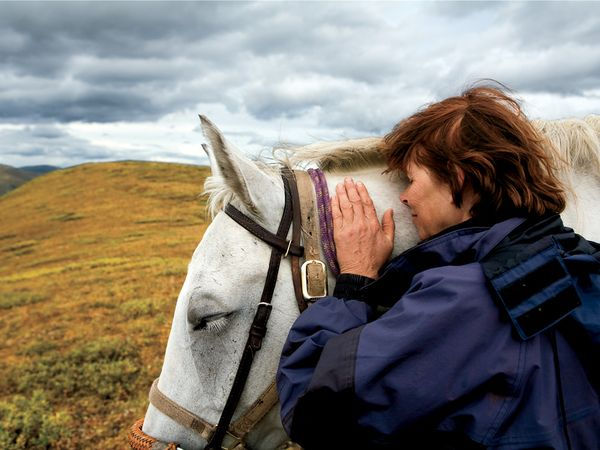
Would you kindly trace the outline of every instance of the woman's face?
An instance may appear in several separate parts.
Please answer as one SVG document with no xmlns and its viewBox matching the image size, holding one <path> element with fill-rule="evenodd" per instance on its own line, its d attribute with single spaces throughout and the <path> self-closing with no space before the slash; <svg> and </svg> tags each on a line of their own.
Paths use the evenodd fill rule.
<svg viewBox="0 0 600 450">
<path fill-rule="evenodd" d="M 411 209 L 412 219 L 421 240 L 425 239 L 449 227 L 465 221 L 471 217 L 469 212 L 473 202 L 464 200 L 461 208 L 457 208 L 453 202 L 451 190 L 447 184 L 439 182 L 426 168 L 415 164 L 408 164 L 406 173 L 410 183 L 400 196 L 401 201 Z"/>
</svg>

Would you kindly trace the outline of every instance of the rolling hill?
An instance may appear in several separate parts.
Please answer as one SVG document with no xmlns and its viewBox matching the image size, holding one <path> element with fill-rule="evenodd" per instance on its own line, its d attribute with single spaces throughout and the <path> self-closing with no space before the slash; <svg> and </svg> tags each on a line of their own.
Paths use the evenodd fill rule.
<svg viewBox="0 0 600 450">
<path fill-rule="evenodd" d="M 24 171 L 7 165 L 0 164 L 0 196 L 5 193 L 10 191 L 36 177 L 37 175 L 33 173 Z"/>
<path fill-rule="evenodd" d="M 17 168 L 8 165 L 0 164 L 0 196 L 5 193 L 16 188 L 32 179 L 36 177 L 50 172 L 61 168 L 47 165 L 32 166 L 28 166 Z"/>
<path fill-rule="evenodd" d="M 144 162 L 86 164 L 49 173 L 35 179 L 0 197 L 0 334 L 0 448 L 126 448 L 127 428 L 145 413 L 148 389 L 160 370 L 176 300 L 185 277 L 188 262 L 206 227 L 205 199 L 199 195 L 210 168 L 190 165 Z"/>
</svg>

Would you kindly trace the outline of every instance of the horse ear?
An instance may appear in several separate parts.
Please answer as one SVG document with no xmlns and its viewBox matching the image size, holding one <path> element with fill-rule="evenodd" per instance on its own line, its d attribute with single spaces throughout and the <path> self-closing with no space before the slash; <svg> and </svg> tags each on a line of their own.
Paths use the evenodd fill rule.
<svg viewBox="0 0 600 450">
<path fill-rule="evenodd" d="M 199 115 L 203 132 L 210 145 L 201 145 L 209 157 L 212 174 L 222 178 L 227 185 L 232 189 L 236 196 L 243 204 L 248 212 L 260 219 L 264 217 L 260 210 L 265 211 L 270 202 L 264 197 L 276 187 L 276 182 L 253 162 L 239 153 L 234 146 L 227 142 L 218 128 L 205 116 Z"/>
</svg>

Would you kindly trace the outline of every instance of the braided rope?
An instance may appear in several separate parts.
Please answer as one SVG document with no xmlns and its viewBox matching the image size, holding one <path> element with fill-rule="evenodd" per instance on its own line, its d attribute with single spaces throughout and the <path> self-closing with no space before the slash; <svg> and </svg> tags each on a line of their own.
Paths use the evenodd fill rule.
<svg viewBox="0 0 600 450">
<path fill-rule="evenodd" d="M 131 448 L 135 450 L 158 450 L 158 448 L 162 448 L 165 450 L 177 450 L 177 445 L 174 443 L 162 443 L 143 432 L 142 428 L 144 420 L 143 418 L 135 422 L 130 428 L 128 436 L 128 440 Z M 159 442 L 159 447 L 154 445 Z"/>
<path fill-rule="evenodd" d="M 312 179 L 315 189 L 320 226 L 321 236 L 321 243 L 327 263 L 331 272 L 337 277 L 340 272 L 337 261 L 337 257 L 334 240 L 332 214 L 330 198 L 326 180 L 324 173 L 319 169 L 315 169 L 309 168 L 307 171 Z"/>
</svg>

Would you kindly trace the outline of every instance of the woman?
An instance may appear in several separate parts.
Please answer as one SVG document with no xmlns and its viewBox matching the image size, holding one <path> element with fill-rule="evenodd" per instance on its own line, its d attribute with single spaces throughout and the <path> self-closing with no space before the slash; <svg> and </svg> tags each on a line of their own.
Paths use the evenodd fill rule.
<svg viewBox="0 0 600 450">
<path fill-rule="evenodd" d="M 600 448 L 600 411 L 597 364 L 600 321 L 600 248 L 564 227 L 559 216 L 565 205 L 565 193 L 543 148 L 543 142 L 514 100 L 498 89 L 479 87 L 432 105 L 398 124 L 385 138 L 389 169 L 405 171 L 409 183 L 399 200 L 410 209 L 421 243 L 386 263 L 393 247 L 394 226 L 390 209 L 384 213 L 381 226 L 365 186 L 348 178 L 337 187 L 332 203 L 335 242 L 341 273 L 332 296 L 320 300 L 301 314 L 292 327 L 283 349 L 277 376 L 282 422 L 292 439 L 306 448 L 445 448 L 565 448 L 582 449 Z"/>
</svg>

